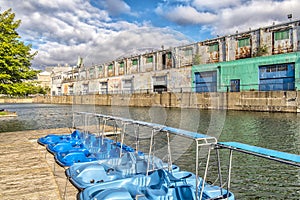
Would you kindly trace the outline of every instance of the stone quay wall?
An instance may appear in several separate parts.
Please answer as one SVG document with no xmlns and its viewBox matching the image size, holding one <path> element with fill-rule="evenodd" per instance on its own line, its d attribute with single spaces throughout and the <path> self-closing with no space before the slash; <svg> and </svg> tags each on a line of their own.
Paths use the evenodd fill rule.
<svg viewBox="0 0 300 200">
<path fill-rule="evenodd" d="M 89 95 L 67 96 L 52 96 L 42 97 L 42 96 L 32 99 L 32 103 L 70 104 L 89 104 L 103 106 L 118 106 L 147 107 L 156 106 L 180 108 L 218 109 L 248 111 L 282 112 L 300 112 L 300 91 L 271 91 L 267 92 L 255 91 L 248 91 L 246 92 L 229 92 L 207 93 L 175 93 L 167 92 L 160 94 L 156 93 L 142 94 L 99 94 Z"/>
</svg>

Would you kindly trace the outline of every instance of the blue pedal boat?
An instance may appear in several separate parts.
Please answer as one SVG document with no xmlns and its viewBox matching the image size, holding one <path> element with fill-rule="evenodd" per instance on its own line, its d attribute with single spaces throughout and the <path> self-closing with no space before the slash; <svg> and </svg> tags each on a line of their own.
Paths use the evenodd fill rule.
<svg viewBox="0 0 300 200">
<path fill-rule="evenodd" d="M 80 145 L 79 149 L 73 148 L 67 151 L 62 151 L 56 152 L 54 157 L 56 161 L 60 166 L 67 167 L 71 166 L 75 163 L 81 163 L 94 161 L 98 160 L 102 160 L 116 158 L 120 157 L 121 153 L 130 152 L 136 151 L 132 148 L 119 142 L 114 142 L 116 141 L 106 138 L 101 137 L 96 137 L 93 135 L 89 135 L 88 139 L 83 140 L 84 145 Z M 66 150 L 69 145 L 66 145 Z"/>
<path fill-rule="evenodd" d="M 167 163 L 163 163 L 159 158 L 155 157 L 150 157 L 146 155 L 140 153 L 132 152 L 128 152 L 123 154 L 121 158 L 117 158 L 104 160 L 100 160 L 92 162 L 86 163 L 76 163 L 69 167 L 66 171 L 66 175 L 73 185 L 77 188 L 81 190 L 94 185 L 100 183 L 122 179 L 134 176 L 140 174 L 146 175 L 148 168 L 153 170 L 163 168 L 168 168 Z M 179 167 L 173 164 L 172 169 L 174 171 L 179 171 Z"/>
<path fill-rule="evenodd" d="M 99 141 L 102 143 L 103 141 L 105 142 L 109 142 L 111 141 L 104 140 L 102 141 L 102 138 L 97 137 L 93 134 L 89 133 L 83 133 L 80 140 L 75 140 L 63 141 L 58 143 L 48 144 L 46 147 L 47 151 L 53 154 L 70 152 L 81 151 L 85 151 L 89 150 L 88 147 L 92 147 L 93 145 L 97 145 L 98 140 Z"/>
<path fill-rule="evenodd" d="M 121 149 L 117 146 L 115 144 L 113 140 L 107 139 L 106 138 L 102 139 L 101 137 L 90 137 L 88 138 L 93 138 L 95 139 L 90 139 L 90 143 L 85 141 L 85 145 L 81 144 L 79 148 L 74 147 L 66 151 L 60 151 L 55 153 L 54 156 L 55 160 L 60 166 L 67 167 L 71 166 L 75 163 L 79 163 L 88 162 L 105 159 L 110 158 L 114 158 L 119 157 Z M 67 144 L 66 147 L 68 146 Z"/>
<path fill-rule="evenodd" d="M 82 133 L 78 130 L 76 130 L 71 133 L 72 134 L 58 135 L 54 134 L 50 134 L 44 137 L 39 138 L 37 141 L 40 145 L 45 145 L 56 144 L 62 142 L 66 142 L 79 141 L 81 137 Z"/>
<path fill-rule="evenodd" d="M 170 172 L 164 169 L 159 169 L 152 172 L 147 176 L 139 175 L 133 177 L 105 183 L 99 184 L 89 187 L 82 191 L 78 195 L 78 199 L 83 200 L 105 200 L 122 199 L 126 200 L 131 199 L 147 199 L 151 200 L 164 199 L 183 200 L 187 199 L 192 200 L 196 199 L 196 191 L 200 192 L 200 188 L 196 189 L 195 181 L 196 177 L 193 173 L 184 171 L 170 173 Z M 204 191 L 201 199 L 223 199 L 234 200 L 234 195 L 231 193 L 223 189 L 222 192 L 218 186 L 212 186 L 208 184 L 204 184 Z M 200 184 L 202 179 L 199 179 Z"/>
<path fill-rule="evenodd" d="M 169 141 L 170 134 L 174 134 L 189 138 L 196 141 L 196 166 L 199 164 L 198 156 L 199 146 L 206 146 L 210 151 L 217 142 L 216 138 L 205 135 L 173 128 L 151 123 L 131 120 L 131 123 L 138 124 L 142 126 L 150 127 L 152 129 L 149 155 L 153 156 L 152 153 L 152 148 L 154 137 L 157 133 L 164 133 L 167 137 L 167 143 L 168 170 L 163 168 L 151 170 L 148 162 L 146 173 L 138 174 L 136 173 L 132 176 L 120 176 L 123 170 L 118 170 L 116 165 L 117 176 L 106 177 L 110 168 L 107 168 L 102 164 L 102 174 L 97 179 L 93 179 L 94 176 L 86 177 L 85 182 L 90 181 L 92 185 L 86 188 L 78 194 L 78 198 L 82 200 L 97 199 L 162 199 L 226 199 L 233 200 L 234 196 L 232 193 L 218 186 L 210 185 L 205 182 L 208 166 L 206 166 L 206 173 L 203 179 L 198 176 L 198 170 L 196 169 L 196 174 L 184 171 L 172 171 L 172 165 L 170 142 Z M 77 174 L 83 178 L 82 169 L 78 168 Z M 70 179 L 74 185 L 75 179 L 71 177 Z M 73 175 L 76 175 L 76 170 L 73 169 Z M 129 122 L 128 118 L 123 121 Z M 125 167 L 125 171 L 127 172 L 128 167 Z M 118 117 L 117 120 L 123 120 Z M 72 172 L 68 174 L 72 176 Z"/>
</svg>

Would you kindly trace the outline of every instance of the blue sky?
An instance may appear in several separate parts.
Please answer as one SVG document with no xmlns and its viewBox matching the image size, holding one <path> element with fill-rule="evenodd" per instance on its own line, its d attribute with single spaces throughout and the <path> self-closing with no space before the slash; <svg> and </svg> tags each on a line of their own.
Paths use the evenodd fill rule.
<svg viewBox="0 0 300 200">
<path fill-rule="evenodd" d="M 36 68 L 68 64 L 72 66 L 76 64 L 78 56 L 84 57 L 85 66 L 104 63 L 121 56 L 127 56 L 138 52 L 142 49 L 158 49 L 162 46 L 166 48 L 183 45 L 220 36 L 244 31 L 287 21 L 287 14 L 293 14 L 294 21 L 300 19 L 300 0 L 294 0 L 50 0 L 0 0 L 1 12 L 10 8 L 16 15 L 16 19 L 20 19 L 22 23 L 18 30 L 24 42 L 33 46 L 33 51 L 39 51 L 32 64 Z"/>
</svg>

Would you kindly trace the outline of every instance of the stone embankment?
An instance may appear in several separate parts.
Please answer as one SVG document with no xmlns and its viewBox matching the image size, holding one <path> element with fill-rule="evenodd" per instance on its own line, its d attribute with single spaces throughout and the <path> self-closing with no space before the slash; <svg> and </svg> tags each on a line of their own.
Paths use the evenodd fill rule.
<svg viewBox="0 0 300 200">
<path fill-rule="evenodd" d="M 300 91 L 271 91 L 267 92 L 255 91 L 247 91 L 245 92 L 229 92 L 207 93 L 175 93 L 167 92 L 160 94 L 156 93 L 142 94 L 100 94 L 90 95 L 68 96 L 58 96 L 38 97 L 32 100 L 35 103 L 70 104 L 89 104 L 103 106 L 124 106 L 143 107 L 160 106 L 164 107 L 185 108 L 214 109 L 249 111 L 283 112 L 300 112 Z"/>
<path fill-rule="evenodd" d="M 0 133 L 0 161 L 0 199 L 7 200 L 13 200 L 17 199 L 28 200 L 58 200 L 62 199 L 71 200 L 76 200 L 77 189 L 66 179 L 65 173 L 65 169 L 56 164 L 52 155 L 53 154 L 48 153 L 45 147 L 38 144 L 37 139 L 48 134 L 69 134 L 70 130 L 66 128 L 62 129 L 55 129 L 43 130 L 25 131 Z"/>
<path fill-rule="evenodd" d="M 40 96 L 30 99 L 0 99 L 0 103 L 39 103 L 62 104 L 86 104 L 102 106 L 119 106 L 142 107 L 148 107 L 155 106 L 179 108 L 219 109 L 226 110 L 251 111 L 282 112 L 289 112 L 300 113 L 300 91 L 270 91 L 266 92 L 258 91 L 245 91 L 243 92 L 227 92 L 205 93 L 201 93 L 187 92 L 179 93 L 165 92 L 161 94 L 157 93 L 151 93 L 147 94 L 143 93 L 139 94 L 104 94 L 82 95 L 72 96 L 68 95 L 62 96 Z"/>
</svg>

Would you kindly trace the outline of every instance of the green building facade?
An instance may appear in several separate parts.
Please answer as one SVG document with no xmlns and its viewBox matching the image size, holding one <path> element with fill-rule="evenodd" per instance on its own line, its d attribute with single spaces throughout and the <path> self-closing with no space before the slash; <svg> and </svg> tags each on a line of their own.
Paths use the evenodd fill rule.
<svg viewBox="0 0 300 200">
<path fill-rule="evenodd" d="M 232 61 L 214 63 L 197 65 L 192 65 L 192 87 L 194 92 L 225 92 L 254 91 L 264 91 L 287 90 L 299 90 L 300 86 L 300 52 L 295 52 L 293 53 L 279 54 L 275 55 L 241 59 Z"/>
</svg>

